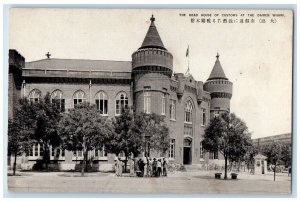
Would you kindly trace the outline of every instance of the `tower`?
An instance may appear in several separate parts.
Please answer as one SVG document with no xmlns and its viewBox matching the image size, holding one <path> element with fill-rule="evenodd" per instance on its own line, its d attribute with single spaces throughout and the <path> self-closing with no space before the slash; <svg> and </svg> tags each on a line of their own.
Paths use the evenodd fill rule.
<svg viewBox="0 0 300 202">
<path fill-rule="evenodd" d="M 211 97 L 211 101 L 210 110 L 211 118 L 223 112 L 230 112 L 230 100 L 232 96 L 232 84 L 225 75 L 223 69 L 219 60 L 219 54 L 217 54 L 215 64 L 208 79 L 207 80 L 204 84 L 204 90 L 210 92 Z"/>
<path fill-rule="evenodd" d="M 165 48 L 154 23 L 155 19 L 152 14 L 152 17 L 150 18 L 151 22 L 149 29 L 140 48 L 132 54 L 132 60 L 133 94 L 135 110 L 138 111 L 148 113 L 155 113 L 159 114 L 166 115 L 167 109 L 167 98 L 169 94 L 170 89 L 170 79 L 172 75 L 173 63 L 173 57 L 171 53 Z"/>
<path fill-rule="evenodd" d="M 10 48 L 9 53 L 9 83 L 8 88 L 9 86 L 8 93 L 8 100 L 9 98 L 8 105 L 8 114 L 9 118 L 13 118 L 14 112 L 14 108 L 18 105 L 18 101 L 21 97 L 22 79 L 22 70 L 25 66 L 25 58 L 19 53 L 15 50 Z"/>
</svg>

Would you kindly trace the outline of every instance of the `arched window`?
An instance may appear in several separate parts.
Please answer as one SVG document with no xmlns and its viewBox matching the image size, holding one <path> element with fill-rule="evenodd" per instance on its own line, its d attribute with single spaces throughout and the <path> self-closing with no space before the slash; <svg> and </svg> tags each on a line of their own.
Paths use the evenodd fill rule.
<svg viewBox="0 0 300 202">
<path fill-rule="evenodd" d="M 127 108 L 128 106 L 128 98 L 126 93 L 122 92 L 118 94 L 116 98 L 116 115 L 120 115 L 122 110 L 122 108 Z"/>
<path fill-rule="evenodd" d="M 96 108 L 100 110 L 100 114 L 103 115 L 108 115 L 108 98 L 106 94 L 102 91 L 99 91 L 95 96 L 95 102 L 97 106 L 98 107 Z"/>
<path fill-rule="evenodd" d="M 64 100 L 62 91 L 57 89 L 58 90 L 53 91 L 51 95 L 51 100 L 52 104 L 55 104 L 62 112 L 65 111 L 65 98 Z"/>
<path fill-rule="evenodd" d="M 39 102 L 39 101 L 41 97 L 41 91 L 37 89 L 32 90 L 29 94 L 29 101 L 32 102 Z"/>
<path fill-rule="evenodd" d="M 83 102 L 86 100 L 86 96 L 84 92 L 81 90 L 79 90 L 75 92 L 73 96 L 74 106 Z"/>
<path fill-rule="evenodd" d="M 193 106 L 191 101 L 190 100 L 186 102 L 185 105 L 184 112 L 185 110 L 185 122 L 190 123 L 192 123 L 192 114 Z"/>
<path fill-rule="evenodd" d="M 150 92 L 145 92 L 144 95 L 144 111 L 145 113 L 149 113 L 151 112 L 150 108 L 151 110 L 151 97 Z"/>
</svg>

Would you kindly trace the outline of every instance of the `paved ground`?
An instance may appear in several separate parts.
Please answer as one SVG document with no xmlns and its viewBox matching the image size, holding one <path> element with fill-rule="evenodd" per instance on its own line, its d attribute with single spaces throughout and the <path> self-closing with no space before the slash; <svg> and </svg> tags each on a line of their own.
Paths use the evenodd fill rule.
<svg viewBox="0 0 300 202">
<path fill-rule="evenodd" d="M 250 175 L 247 173 L 239 173 L 238 180 L 220 180 L 214 179 L 214 172 L 200 171 L 195 171 L 193 172 L 180 172 L 169 174 L 169 177 L 151 178 L 146 178 L 130 177 L 126 174 L 122 177 L 117 177 L 112 173 L 89 173 L 84 177 L 80 177 L 80 173 L 64 172 L 53 172 L 49 173 L 43 172 L 19 172 L 17 176 L 8 176 L 8 191 L 19 192 L 90 192 L 123 193 L 188 193 L 211 194 L 221 193 L 224 194 L 270 194 L 274 193 L 279 194 L 286 194 L 290 193 L 291 187 L 291 178 L 286 175 L 288 174 L 278 174 L 274 183 L 272 172 L 264 175 Z"/>
</svg>

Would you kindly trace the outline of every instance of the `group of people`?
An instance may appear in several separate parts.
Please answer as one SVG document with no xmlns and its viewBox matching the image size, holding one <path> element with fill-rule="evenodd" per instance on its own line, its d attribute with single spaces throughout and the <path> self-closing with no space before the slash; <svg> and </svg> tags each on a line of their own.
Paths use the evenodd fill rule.
<svg viewBox="0 0 300 202">
<path fill-rule="evenodd" d="M 165 158 L 158 158 L 160 159 L 153 158 L 153 161 L 152 158 L 145 157 L 142 159 L 138 159 L 136 167 L 138 176 L 141 177 L 154 177 L 167 176 L 167 162 Z"/>
<path fill-rule="evenodd" d="M 154 177 L 167 176 L 167 160 L 164 158 L 157 158 L 159 159 L 153 158 L 154 159 L 147 157 L 143 157 L 138 160 L 130 157 L 129 161 L 130 171 L 130 176 L 147 177 Z M 119 157 L 116 162 L 115 167 L 116 175 L 118 176 L 122 176 L 123 168 L 124 164 Z"/>
</svg>

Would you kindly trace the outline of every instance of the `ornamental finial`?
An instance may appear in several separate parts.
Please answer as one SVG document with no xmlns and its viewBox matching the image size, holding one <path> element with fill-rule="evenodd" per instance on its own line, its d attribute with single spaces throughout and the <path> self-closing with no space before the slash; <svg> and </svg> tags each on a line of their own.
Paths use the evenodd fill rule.
<svg viewBox="0 0 300 202">
<path fill-rule="evenodd" d="M 153 13 L 150 19 L 152 23 L 153 21 L 154 23 L 155 19 Z"/>
</svg>

